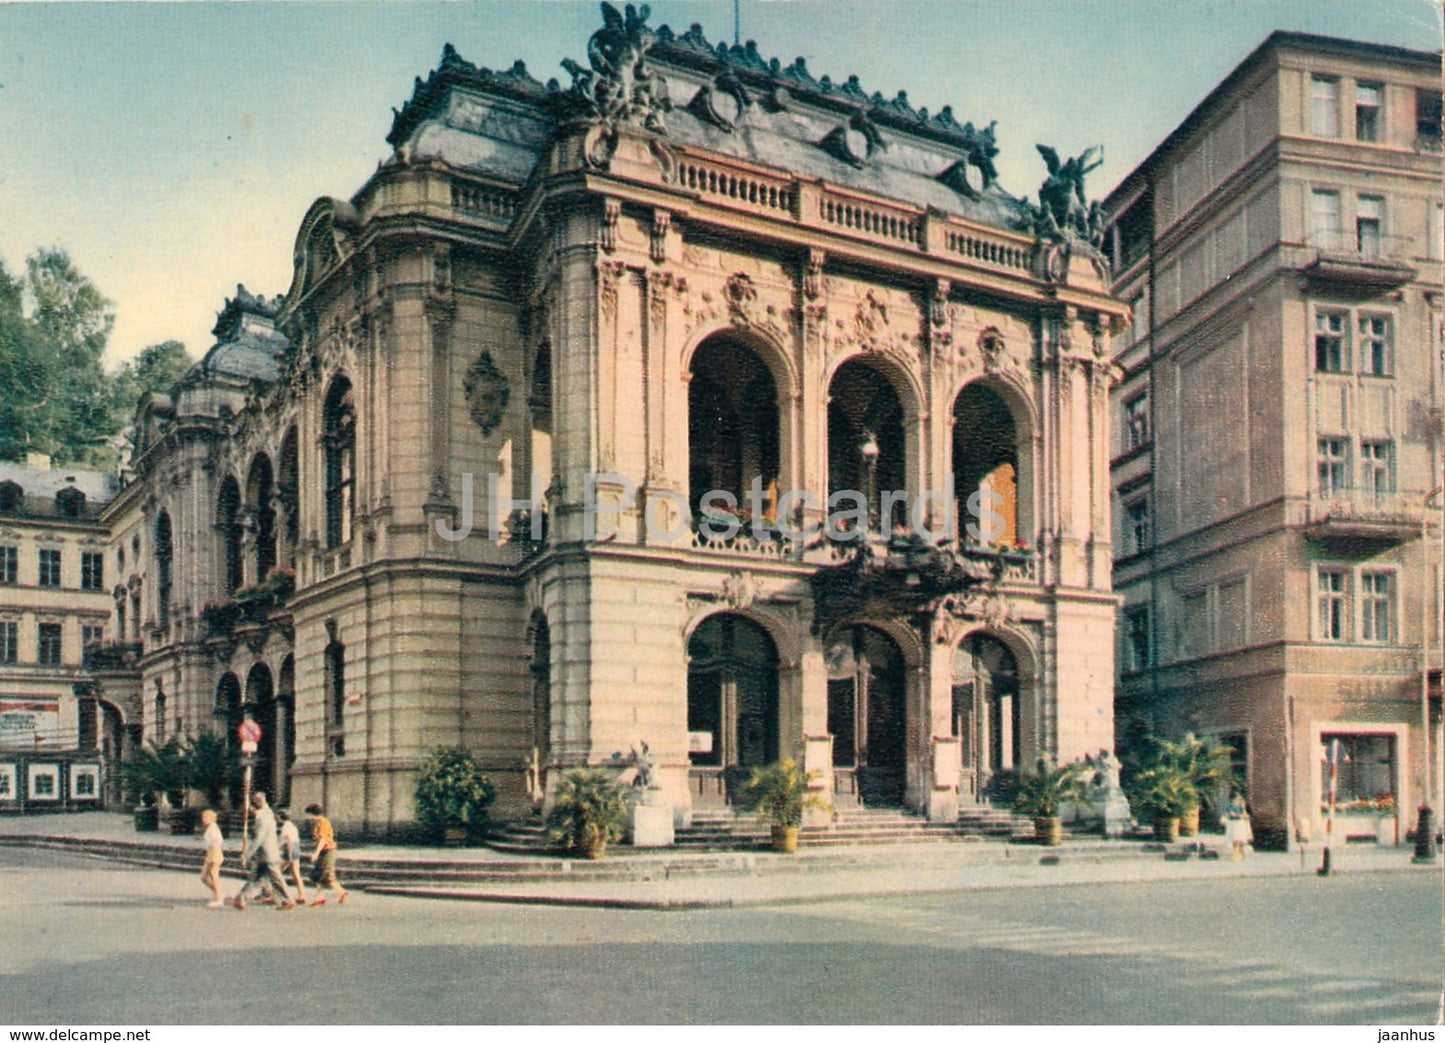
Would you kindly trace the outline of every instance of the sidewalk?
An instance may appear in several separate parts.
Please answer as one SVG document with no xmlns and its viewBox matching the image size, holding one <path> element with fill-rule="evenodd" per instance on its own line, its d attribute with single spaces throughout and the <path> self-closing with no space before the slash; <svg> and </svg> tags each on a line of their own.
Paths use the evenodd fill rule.
<svg viewBox="0 0 1445 1043">
<path fill-rule="evenodd" d="M 615 846 L 601 862 L 519 854 L 481 848 L 450 849 L 368 845 L 344 845 L 337 869 L 347 886 L 376 893 L 420 898 L 664 910 L 759 905 L 849 898 L 1107 882 L 1143 882 L 1235 877 L 1314 875 L 1322 854 L 1316 845 L 1301 853 L 1252 853 L 1238 863 L 1230 861 L 1223 837 L 1202 837 L 1205 849 L 1222 853 L 1218 859 L 1202 858 L 1182 844 L 1168 848 L 1136 841 L 1080 840 L 1055 848 L 991 841 L 865 846 L 847 849 L 804 849 L 794 856 L 762 851 L 719 852 L 648 851 Z M 200 838 L 134 832 L 131 817 L 111 812 L 0 818 L 0 845 L 47 847 L 140 866 L 194 871 L 199 864 Z M 1347 845 L 1332 850 L 1332 874 L 1388 871 L 1445 873 L 1445 859 L 1432 866 L 1413 866 L 1410 846 Z M 228 875 L 238 875 L 239 840 L 227 843 Z"/>
</svg>

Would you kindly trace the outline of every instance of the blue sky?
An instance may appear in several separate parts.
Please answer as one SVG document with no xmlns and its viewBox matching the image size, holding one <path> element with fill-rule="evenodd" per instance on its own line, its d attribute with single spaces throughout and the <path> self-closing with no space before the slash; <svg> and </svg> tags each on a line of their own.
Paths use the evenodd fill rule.
<svg viewBox="0 0 1445 1043">
<path fill-rule="evenodd" d="M 113 361 L 167 338 L 181 339 L 196 357 L 208 347 L 215 314 L 238 281 L 269 296 L 288 288 L 295 228 L 315 197 L 352 195 L 386 155 L 391 111 L 409 97 L 414 77 L 432 70 L 448 40 L 471 62 L 502 69 L 521 57 L 536 77 L 569 80 L 558 64 L 564 56 L 584 60 L 586 39 L 601 22 L 594 0 L 170 3 L 6 3 L 0 2 L 0 257 L 13 273 L 37 246 L 61 244 L 116 306 Z M 1275 28 L 1304 31 L 1431 50 L 1441 49 L 1440 6 L 1428 0 L 742 0 L 742 36 L 785 63 L 804 55 L 814 76 L 858 74 L 865 89 L 891 97 L 901 89 L 930 112 L 950 103 L 961 122 L 998 120 L 1000 181 L 1014 194 L 1034 194 L 1043 173 L 1035 141 L 1072 154 L 1103 143 L 1107 162 L 1090 180 L 1090 192 L 1101 197 L 1168 134 L 1207 92 Z M 732 39 L 732 0 L 655 0 L 650 21 L 681 30 L 698 21 L 712 40 Z"/>
</svg>

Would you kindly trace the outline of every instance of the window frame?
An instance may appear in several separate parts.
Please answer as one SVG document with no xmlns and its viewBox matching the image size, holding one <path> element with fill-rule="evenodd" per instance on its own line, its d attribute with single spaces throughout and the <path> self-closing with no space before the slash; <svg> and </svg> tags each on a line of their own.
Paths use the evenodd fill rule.
<svg viewBox="0 0 1445 1043">
<path fill-rule="evenodd" d="M 1315 640 L 1322 643 L 1343 644 L 1350 641 L 1352 576 L 1350 568 L 1329 564 L 1317 564 L 1314 572 L 1315 602 L 1314 624 L 1315 628 Z M 1326 577 L 1339 580 L 1340 586 L 1326 585 Z"/>
<path fill-rule="evenodd" d="M 1315 73 L 1310 76 L 1309 95 L 1309 128 L 1313 137 L 1340 138 L 1340 118 L 1339 114 L 1340 82 L 1338 77 Z"/>
<path fill-rule="evenodd" d="M 1382 82 L 1368 81 L 1356 81 L 1355 88 L 1354 119 L 1354 136 L 1356 141 L 1367 143 L 1381 143 L 1385 137 L 1385 86 Z M 1372 91 L 1375 96 L 1373 102 L 1366 100 L 1365 93 Z M 1367 125 L 1369 130 L 1369 134 L 1361 133 Z"/>
<path fill-rule="evenodd" d="M 1149 549 L 1153 536 L 1153 527 L 1148 496 L 1138 496 L 1130 499 L 1123 504 L 1124 533 L 1126 540 L 1126 553 L 1130 555 L 1143 553 Z"/>
<path fill-rule="evenodd" d="M 37 626 L 37 654 L 36 661 L 38 666 L 58 666 L 63 664 L 63 649 L 64 645 L 63 624 L 54 622 L 40 622 Z"/>
<path fill-rule="evenodd" d="M 1359 373 L 1366 376 L 1387 377 L 1394 375 L 1394 317 L 1392 313 L 1363 310 L 1355 313 L 1355 331 L 1360 364 Z M 1378 323 L 1383 327 L 1377 330 L 1373 327 Z M 1368 331 L 1365 327 L 1367 322 L 1371 327 Z"/>
<path fill-rule="evenodd" d="M 1398 588 L 1393 570 L 1372 568 L 1360 570 L 1359 579 L 1359 644 L 1386 645 L 1395 643 L 1397 624 L 1396 600 Z"/>
<path fill-rule="evenodd" d="M 14 545 L 0 545 L 0 585 L 13 586 L 18 584 L 18 547 Z"/>
<path fill-rule="evenodd" d="M 1153 649 L 1151 613 L 1148 603 L 1123 607 L 1124 624 L 1123 633 L 1129 673 L 1142 673 L 1152 666 Z"/>
<path fill-rule="evenodd" d="M 19 626 L 18 621 L 10 620 L 0 620 L 0 665 L 12 665 L 18 662 L 19 634 Z"/>
<path fill-rule="evenodd" d="M 37 549 L 37 586 L 50 589 L 62 587 L 62 558 L 61 549 L 42 547 Z"/>
<path fill-rule="evenodd" d="M 1317 437 L 1316 466 L 1316 491 L 1321 499 L 1330 499 L 1349 494 L 1353 489 L 1351 475 L 1351 441 L 1348 437 L 1332 436 Z"/>
<path fill-rule="evenodd" d="M 88 591 L 101 591 L 105 590 L 104 577 L 104 553 L 100 551 L 81 551 L 81 589 Z"/>
<path fill-rule="evenodd" d="M 1361 194 L 1356 196 L 1355 225 L 1355 250 L 1362 257 L 1378 258 L 1384 255 L 1385 249 L 1386 225 L 1388 212 L 1385 197 L 1381 195 Z M 1378 210 L 1374 213 L 1366 213 L 1367 210 Z"/>
<path fill-rule="evenodd" d="M 1149 391 L 1145 390 L 1125 400 L 1121 412 L 1123 422 L 1124 452 L 1129 452 L 1146 447 L 1152 443 Z"/>
<path fill-rule="evenodd" d="M 1335 250 L 1340 248 L 1342 238 L 1341 193 L 1335 188 L 1313 188 L 1311 192 L 1309 221 L 1310 231 L 1310 243 L 1318 249 Z"/>
<path fill-rule="evenodd" d="M 1361 491 L 1374 499 L 1378 503 L 1383 497 L 1390 497 L 1397 493 L 1395 463 L 1395 443 L 1393 439 L 1361 439 L 1359 445 Z"/>
<path fill-rule="evenodd" d="M 1315 319 L 1313 333 L 1314 373 L 1348 374 L 1352 372 L 1352 350 L 1351 321 L 1352 313 L 1350 309 L 1325 306 L 1317 306 L 1314 310 Z M 1322 328 L 1322 323 L 1332 319 L 1339 319 L 1339 330 Z M 1333 352 L 1329 352 L 1328 343 L 1333 340 Z"/>
</svg>

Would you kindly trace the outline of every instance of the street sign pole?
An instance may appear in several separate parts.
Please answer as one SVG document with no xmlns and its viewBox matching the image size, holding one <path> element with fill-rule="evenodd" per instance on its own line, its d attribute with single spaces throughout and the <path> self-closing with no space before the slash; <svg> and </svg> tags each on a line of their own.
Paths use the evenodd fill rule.
<svg viewBox="0 0 1445 1043">
<path fill-rule="evenodd" d="M 262 732 L 260 724 L 248 717 L 240 725 L 237 732 L 243 757 L 244 772 L 243 777 L 242 860 L 246 857 L 249 832 L 249 813 L 253 776 L 254 755 L 257 751 Z"/>
<path fill-rule="evenodd" d="M 1324 848 L 1322 865 L 1317 871 L 1318 876 L 1329 876 L 1331 871 L 1331 854 L 1332 836 L 1337 797 L 1339 746 L 1339 739 L 1331 739 L 1329 750 L 1329 786 Z"/>
</svg>

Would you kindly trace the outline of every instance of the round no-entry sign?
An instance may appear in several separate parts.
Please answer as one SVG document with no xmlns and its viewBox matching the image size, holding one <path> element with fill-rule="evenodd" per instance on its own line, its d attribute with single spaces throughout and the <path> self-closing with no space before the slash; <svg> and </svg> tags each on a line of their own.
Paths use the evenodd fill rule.
<svg viewBox="0 0 1445 1043">
<path fill-rule="evenodd" d="M 253 720 L 247 719 L 242 722 L 238 729 L 238 736 L 242 744 L 258 744 L 262 735 L 262 730 L 260 724 Z"/>
</svg>

